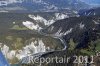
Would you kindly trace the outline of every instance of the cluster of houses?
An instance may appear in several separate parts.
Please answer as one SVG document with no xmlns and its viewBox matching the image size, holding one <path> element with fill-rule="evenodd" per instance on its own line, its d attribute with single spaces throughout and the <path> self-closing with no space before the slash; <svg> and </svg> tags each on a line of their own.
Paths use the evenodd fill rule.
<svg viewBox="0 0 100 66">
<path fill-rule="evenodd" d="M 8 4 L 15 3 L 22 3 L 24 1 L 22 0 L 0 0 L 0 6 L 7 6 Z"/>
</svg>

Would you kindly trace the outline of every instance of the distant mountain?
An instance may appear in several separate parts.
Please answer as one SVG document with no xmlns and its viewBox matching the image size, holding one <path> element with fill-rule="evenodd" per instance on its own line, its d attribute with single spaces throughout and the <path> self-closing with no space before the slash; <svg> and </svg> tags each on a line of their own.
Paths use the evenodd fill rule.
<svg viewBox="0 0 100 66">
<path fill-rule="evenodd" d="M 56 11 L 65 9 L 66 11 L 66 9 L 69 10 L 73 9 L 74 10 L 78 10 L 88 8 L 88 5 L 83 2 L 82 2 L 78 0 L 7 0 L 3 1 L 0 1 L 0 12 L 1 10 L 4 11 L 16 11 L 17 13 L 17 10 L 24 11 L 22 10 L 27 11 Z"/>
<path fill-rule="evenodd" d="M 88 9 L 83 10 L 83 9 L 79 11 L 79 15 L 82 16 L 89 16 L 100 15 L 100 7 L 96 8 Z"/>
</svg>

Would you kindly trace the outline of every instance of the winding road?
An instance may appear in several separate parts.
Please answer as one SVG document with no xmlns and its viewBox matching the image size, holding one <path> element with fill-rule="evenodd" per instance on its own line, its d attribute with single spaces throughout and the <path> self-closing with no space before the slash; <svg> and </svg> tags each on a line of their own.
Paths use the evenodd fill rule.
<svg viewBox="0 0 100 66">
<path fill-rule="evenodd" d="M 56 39 L 59 39 L 64 47 L 64 48 L 60 50 L 56 50 L 44 52 L 33 54 L 30 55 L 26 57 L 22 58 L 18 64 L 24 64 L 22 63 L 26 64 L 24 63 L 29 63 L 31 57 L 31 59 L 38 58 L 39 58 L 44 55 L 45 55 L 56 52 L 61 52 L 66 50 L 67 48 L 67 44 L 65 40 L 64 40 L 62 36 L 59 37 L 52 34 L 50 35 L 43 32 L 42 29 L 38 31 L 39 34 L 44 36 L 48 36 Z"/>
</svg>

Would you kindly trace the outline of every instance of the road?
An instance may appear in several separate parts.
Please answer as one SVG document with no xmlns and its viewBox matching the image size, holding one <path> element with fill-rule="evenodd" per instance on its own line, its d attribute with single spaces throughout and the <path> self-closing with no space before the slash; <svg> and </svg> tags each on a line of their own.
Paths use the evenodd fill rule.
<svg viewBox="0 0 100 66">
<path fill-rule="evenodd" d="M 34 58 L 40 58 L 41 56 L 46 55 L 51 53 L 54 53 L 54 52 L 62 52 L 62 51 L 65 51 L 67 49 L 67 44 L 66 41 L 63 39 L 63 37 L 61 36 L 59 37 L 59 36 L 56 36 L 53 34 L 50 35 L 50 34 L 43 33 L 42 29 L 38 31 L 38 32 L 40 35 L 43 35 L 43 36 L 49 36 L 49 37 L 52 37 L 52 38 L 59 39 L 64 47 L 64 48 L 60 50 L 53 50 L 53 51 L 41 52 L 41 53 L 31 54 L 31 55 L 29 55 L 30 56 L 24 57 L 23 59 L 20 60 L 19 64 L 23 64 L 23 63 L 29 63 L 29 61 L 31 61 L 31 59 L 34 59 Z M 32 58 L 30 59 L 30 58 Z"/>
</svg>

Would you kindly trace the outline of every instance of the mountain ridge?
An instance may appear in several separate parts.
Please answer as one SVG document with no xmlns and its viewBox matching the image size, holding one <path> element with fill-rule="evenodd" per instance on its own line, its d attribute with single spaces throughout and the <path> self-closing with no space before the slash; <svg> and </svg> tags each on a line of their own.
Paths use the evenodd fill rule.
<svg viewBox="0 0 100 66">
<path fill-rule="evenodd" d="M 18 7 L 15 9 L 15 12 L 17 10 L 21 10 L 21 8 L 24 12 L 25 10 L 28 11 L 26 10 L 31 11 L 53 11 L 66 9 L 67 10 L 71 9 L 76 10 L 80 10 L 78 9 L 85 8 L 83 9 L 88 8 L 88 5 L 83 2 L 76 0 L 54 0 L 56 1 L 52 0 L 17 0 L 19 1 L 15 0 L 10 1 L 12 0 L 7 0 L 2 2 L 1 0 L 0 3 L 1 4 L 0 8 L 3 8 L 1 9 L 0 10 L 5 10 L 10 11 L 11 10 L 12 11 L 12 9 L 8 9 L 11 7 L 16 8 L 14 7 Z M 14 8 L 13 10 L 14 11 Z"/>
</svg>

